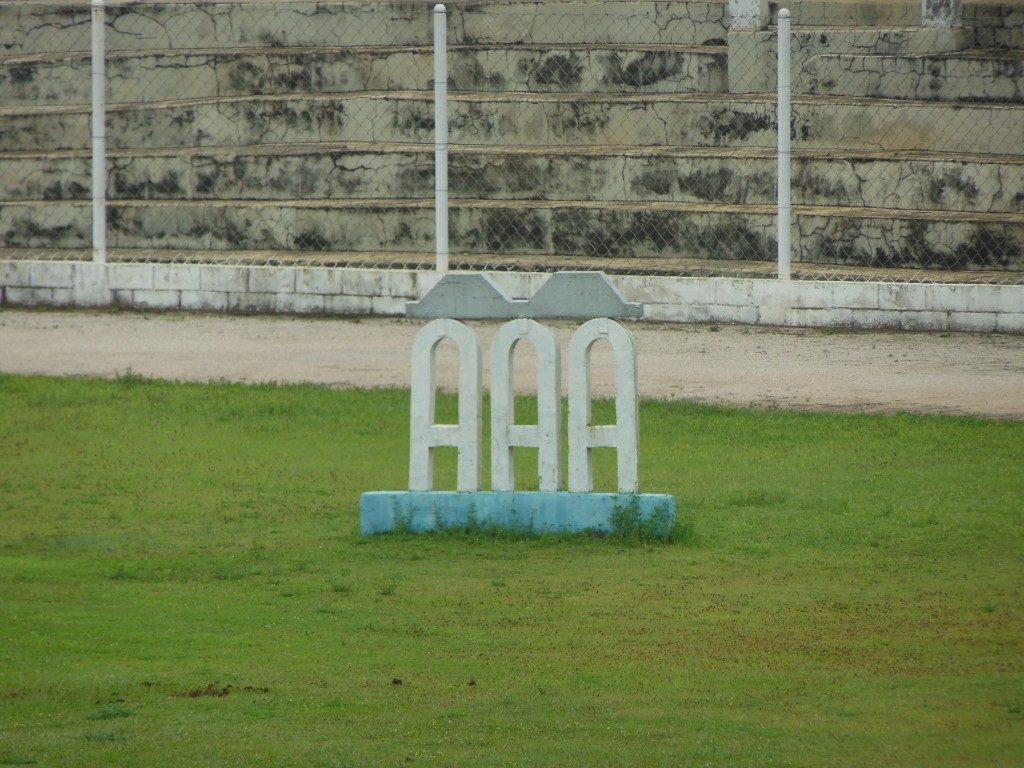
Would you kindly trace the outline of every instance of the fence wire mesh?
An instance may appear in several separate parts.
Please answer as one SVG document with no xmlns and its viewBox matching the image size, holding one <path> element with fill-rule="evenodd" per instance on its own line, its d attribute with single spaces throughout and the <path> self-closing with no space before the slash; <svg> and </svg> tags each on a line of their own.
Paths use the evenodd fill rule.
<svg viewBox="0 0 1024 768">
<path fill-rule="evenodd" d="M 691 3 L 669 10 L 654 4 L 550 3 L 532 7 L 527 17 L 508 23 L 513 10 L 492 5 L 487 27 L 495 31 L 486 42 L 456 40 L 450 48 L 452 248 L 454 254 L 484 254 L 490 264 L 525 263 L 534 268 L 596 268 L 637 273 L 700 274 L 730 273 L 773 274 L 774 94 L 765 93 L 734 99 L 728 92 L 727 29 L 721 6 Z M 461 32 L 459 12 L 454 13 L 451 28 Z"/>
<path fill-rule="evenodd" d="M 824 31 L 793 29 L 793 182 L 795 267 L 806 277 L 832 279 L 857 278 L 963 282 L 1021 282 L 1024 265 L 1024 88 L 1021 50 L 990 46 L 993 20 L 973 15 L 975 26 L 948 28 L 918 27 L 896 30 L 883 37 L 868 30 Z"/>
<path fill-rule="evenodd" d="M 89 258 L 92 241 L 90 206 L 90 136 L 87 123 L 90 98 L 90 12 L 87 5 L 72 6 L 25 3 L 0 3 L 0 258 Z M 85 130 L 67 132 L 67 112 L 86 110 Z M 76 67 L 71 63 L 84 57 L 84 65 Z M 60 77 L 50 74 L 60 70 Z"/>
<path fill-rule="evenodd" d="M 168 3 L 126 7 L 110 14 L 109 57 L 112 227 L 117 248 L 137 251 L 120 258 L 244 261 L 262 263 L 425 263 L 432 248 L 432 120 L 423 119 L 432 111 L 432 30 L 427 4 L 272 3 Z"/>
<path fill-rule="evenodd" d="M 176 261 L 270 263 L 358 263 L 426 265 L 433 250 L 432 23 L 427 3 L 283 2 L 155 2 L 109 3 L 106 10 L 107 235 L 110 261 Z M 8 41 L 0 83 L 16 97 L 5 102 L 0 197 L 36 202 L 30 219 L 4 229 L 4 249 L 87 259 L 90 230 L 90 20 L 88 4 L 1 6 Z M 26 167 L 41 180 L 26 182 Z"/>
<path fill-rule="evenodd" d="M 595 269 L 632 274 L 776 276 L 776 30 L 731 30 L 724 2 L 497 2 L 448 2 L 451 268 L 516 270 Z M 428 268 L 434 263 L 433 2 L 202 1 L 110 3 L 105 11 L 109 260 L 373 265 Z M 793 273 L 801 279 L 1021 281 L 1024 268 L 1024 78 L 1021 72 L 1023 16 L 966 6 L 963 27 L 937 30 L 902 20 L 884 27 L 829 27 L 796 18 L 793 37 Z M 87 2 L 0 4 L 0 257 L 90 257 L 90 14 Z"/>
</svg>

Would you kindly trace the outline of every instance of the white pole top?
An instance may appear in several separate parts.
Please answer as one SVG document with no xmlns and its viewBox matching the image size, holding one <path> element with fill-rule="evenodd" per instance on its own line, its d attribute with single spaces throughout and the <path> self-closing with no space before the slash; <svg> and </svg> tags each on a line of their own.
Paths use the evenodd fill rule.
<svg viewBox="0 0 1024 768">
<path fill-rule="evenodd" d="M 435 13 L 446 13 L 446 8 L 443 3 L 438 3 L 434 6 L 433 11 Z"/>
<path fill-rule="evenodd" d="M 790 12 L 788 8 L 783 8 L 778 11 L 778 16 L 782 18 L 790 18 Z"/>
</svg>

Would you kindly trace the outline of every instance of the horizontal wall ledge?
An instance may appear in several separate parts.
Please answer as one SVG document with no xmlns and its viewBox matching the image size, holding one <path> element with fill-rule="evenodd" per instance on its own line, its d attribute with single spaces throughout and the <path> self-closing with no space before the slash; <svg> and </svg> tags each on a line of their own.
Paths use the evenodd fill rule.
<svg viewBox="0 0 1024 768">
<path fill-rule="evenodd" d="M 250 313 L 404 316 L 407 303 L 420 298 L 438 281 L 432 270 L 341 267 L 126 263 L 98 264 L 84 261 L 0 260 L 0 304 L 9 307 L 123 307 L 144 310 L 184 310 Z M 818 281 L 709 277 L 619 275 L 610 278 L 628 301 L 644 303 L 646 321 L 689 323 L 734 323 L 790 326 L 1024 333 L 1024 285 Z M 546 272 L 488 272 L 512 298 L 529 298 L 551 275 Z"/>
</svg>

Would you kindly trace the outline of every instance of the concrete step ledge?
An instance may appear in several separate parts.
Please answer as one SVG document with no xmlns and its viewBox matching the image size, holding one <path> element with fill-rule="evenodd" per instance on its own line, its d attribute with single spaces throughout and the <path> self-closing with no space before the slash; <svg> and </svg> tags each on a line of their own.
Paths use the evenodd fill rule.
<svg viewBox="0 0 1024 768">
<path fill-rule="evenodd" d="M 175 209 L 200 211 L 221 208 L 226 210 L 251 208 L 257 210 L 376 210 L 383 209 L 410 210 L 433 209 L 434 198 L 398 199 L 346 198 L 329 200 L 316 199 L 286 200 L 112 200 L 107 203 L 114 208 L 144 208 L 169 211 Z M 451 207 L 470 209 L 537 210 L 572 209 L 591 210 L 618 210 L 636 212 L 674 211 L 683 213 L 692 212 L 750 213 L 757 214 L 774 212 L 775 204 L 721 204 L 700 202 L 500 199 L 475 199 L 450 197 Z M 1024 223 L 1024 214 L 1007 212 L 984 212 L 871 208 L 862 207 L 793 205 L 794 213 L 809 215 L 816 214 L 858 218 L 901 217 L 940 221 L 964 221 Z M 0 203 L 4 209 L 45 212 L 91 207 L 90 201 L 9 201 Z"/>
<path fill-rule="evenodd" d="M 488 271 L 511 275 L 597 270 L 627 278 L 637 276 L 690 277 L 720 277 L 754 279 L 776 279 L 776 260 L 707 259 L 677 255 L 642 261 L 629 257 L 584 257 L 558 254 L 533 257 L 521 255 L 455 251 L 450 254 L 450 268 L 454 271 Z M 435 254 L 431 251 L 361 251 L 205 250 L 134 248 L 110 248 L 106 255 L 109 264 L 146 265 L 265 267 L 315 267 L 325 269 L 374 269 L 393 273 L 397 270 L 434 270 Z M 1024 285 L 1024 271 L 987 270 L 976 268 L 956 270 L 913 267 L 903 268 L 825 264 L 810 260 L 793 262 L 793 279 L 857 282 L 1000 285 Z M 0 262 L 44 261 L 49 262 L 90 262 L 93 255 L 90 248 L 0 248 Z M 534 285 L 510 296 L 529 299 L 539 286 Z"/>
<path fill-rule="evenodd" d="M 456 143 L 541 146 L 598 145 L 771 147 L 775 145 L 774 105 L 770 97 L 703 94 L 598 95 L 457 93 L 451 99 L 451 140 Z M 415 92 L 357 93 L 345 98 L 326 96 L 235 98 L 170 102 L 142 107 L 112 107 L 108 117 L 108 140 L 111 148 L 204 146 L 325 141 L 433 142 L 433 101 Z M 827 150 L 858 149 L 921 150 L 1024 155 L 1024 132 L 1019 130 L 1024 106 L 861 99 L 849 97 L 802 97 L 794 99 L 794 124 L 799 148 Z M 0 108 L 0 144 L 9 150 L 72 149 L 89 146 L 89 113 L 81 107 Z"/>
<path fill-rule="evenodd" d="M 527 199 L 556 201 L 665 202 L 771 205 L 775 202 L 776 160 L 772 151 L 704 148 L 645 151 L 604 148 L 554 148 L 527 151 L 496 147 L 481 149 L 453 146 L 449 164 L 449 188 L 456 197 L 501 200 Z M 307 200 L 431 198 L 434 182 L 432 147 L 406 144 L 401 150 L 367 151 L 368 145 L 293 148 L 285 145 L 270 153 L 253 148 L 193 151 L 179 154 L 136 151 L 112 153 L 108 167 L 108 195 L 111 200 Z M 798 204 L 897 209 L 1024 213 L 1024 156 L 962 156 L 940 153 L 843 153 L 829 154 L 798 152 L 793 159 L 793 201 Z M 86 152 L 54 155 L 0 155 L 0 200 L 86 200 L 90 195 L 90 158 Z"/>
<path fill-rule="evenodd" d="M 1019 52 L 999 55 L 961 52 L 947 55 L 908 55 L 904 56 L 852 54 L 821 55 L 807 60 L 797 78 L 797 86 L 801 92 L 823 95 L 919 100 L 1024 103 L 1024 59 Z"/>
<path fill-rule="evenodd" d="M 913 26 L 887 28 L 793 27 L 791 46 L 792 71 L 797 74 L 806 66 L 808 61 L 827 54 L 904 55 L 960 51 L 973 45 L 974 41 L 969 31 L 962 28 L 928 28 Z M 734 93 L 753 93 L 776 92 L 777 46 L 777 29 L 771 28 L 764 30 L 729 30 L 728 42 L 729 90 Z M 794 93 L 801 93 L 802 79 L 794 74 Z"/>
<path fill-rule="evenodd" d="M 774 0 L 770 4 L 772 19 L 776 17 L 779 9 L 784 7 L 790 10 L 793 25 L 810 26 L 851 26 L 855 27 L 890 26 L 906 26 L 919 25 L 921 21 L 920 2 L 905 1 L 865 2 L 859 0 L 855 2 L 839 0 L 785 0 L 779 3 Z"/>
<path fill-rule="evenodd" d="M 433 55 L 431 48 L 387 46 L 349 48 L 234 49 L 111 53 L 108 62 L 108 104 L 172 101 L 188 99 L 275 94 L 328 93 L 398 90 L 432 91 Z M 489 90 L 509 92 L 723 92 L 727 90 L 726 47 L 692 46 L 635 46 L 628 48 L 608 46 L 509 47 L 453 46 L 449 54 L 449 90 Z M 88 104 L 90 96 L 90 60 L 87 54 L 63 54 L 0 58 L 0 103 L 5 105 Z"/>
<path fill-rule="evenodd" d="M 819 26 L 823 25 L 842 26 L 881 27 L 899 25 L 913 26 L 922 24 L 921 3 L 917 0 L 772 0 L 769 5 L 772 18 L 776 18 L 779 8 L 789 8 L 794 25 Z M 987 0 L 966 0 L 962 5 L 962 22 L 966 27 L 999 28 L 1020 24 L 1019 16 L 1024 10 L 1020 0 L 1007 0 L 1003 2 Z"/>
<path fill-rule="evenodd" d="M 432 3 L 352 4 L 285 2 L 281 3 L 177 3 L 112 6 L 107 10 L 107 45 L 109 50 L 214 48 L 225 46 L 282 47 L 384 45 L 429 45 L 432 40 Z M 663 3 L 650 0 L 580 0 L 558 4 L 557 12 L 530 0 L 509 0 L 505 2 L 456 2 L 449 3 L 449 42 L 454 44 L 569 43 L 705 44 L 725 38 L 726 10 L 724 2 Z M 88 51 L 90 41 L 88 4 L 40 7 L 27 3 L 0 4 L 0 49 L 12 54 L 58 51 Z"/>
<path fill-rule="evenodd" d="M 649 260 L 684 257 L 717 260 L 772 261 L 776 252 L 774 207 L 696 204 L 473 201 L 454 200 L 450 210 L 451 249 L 458 252 L 504 254 L 532 259 L 558 255 Z M 108 243 L 113 248 L 297 251 L 431 252 L 434 244 L 432 200 L 407 201 L 171 202 L 119 203 L 108 207 Z M 1000 270 L 1014 272 L 1024 271 L 1024 215 L 794 206 L 794 260 L 844 266 L 899 268 Z M 61 203 L 13 203 L 0 206 L 0 248 L 85 248 L 91 235 L 90 205 L 65 201 Z"/>
</svg>

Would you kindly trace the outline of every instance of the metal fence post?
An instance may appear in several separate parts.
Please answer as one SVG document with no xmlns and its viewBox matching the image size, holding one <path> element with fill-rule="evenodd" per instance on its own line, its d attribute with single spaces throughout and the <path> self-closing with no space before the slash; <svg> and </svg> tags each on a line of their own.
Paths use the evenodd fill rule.
<svg viewBox="0 0 1024 768">
<path fill-rule="evenodd" d="M 92 163 L 91 183 L 92 195 L 92 224 L 93 262 L 106 263 L 107 256 L 106 233 L 106 136 L 105 115 L 106 109 L 105 84 L 105 11 L 104 0 L 91 0 L 91 117 Z"/>
<path fill-rule="evenodd" d="M 449 266 L 448 187 L 448 96 L 446 8 L 439 2 L 434 8 L 434 100 L 435 144 L 435 261 L 436 271 L 441 274 L 447 273 Z"/>
<path fill-rule="evenodd" d="M 778 12 L 777 47 L 777 89 L 778 93 L 777 120 L 778 168 L 777 213 L 778 276 L 779 280 L 791 280 L 791 160 L 790 133 L 791 119 L 790 10 L 783 8 Z"/>
</svg>

